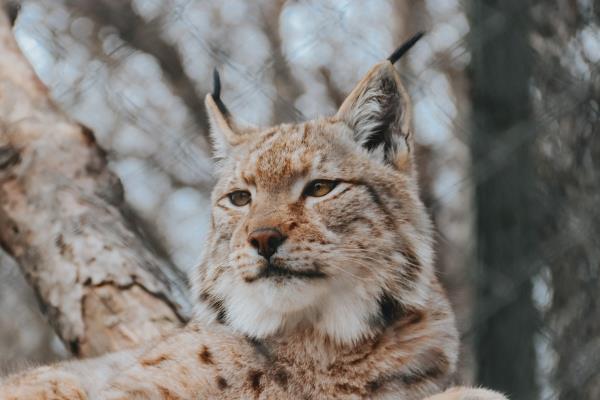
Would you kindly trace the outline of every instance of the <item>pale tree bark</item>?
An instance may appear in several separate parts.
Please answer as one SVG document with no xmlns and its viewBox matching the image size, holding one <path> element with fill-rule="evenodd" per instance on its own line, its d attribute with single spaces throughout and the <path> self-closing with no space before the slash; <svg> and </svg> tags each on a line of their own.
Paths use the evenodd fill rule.
<svg viewBox="0 0 600 400">
<path fill-rule="evenodd" d="M 120 181 L 108 169 L 103 151 L 98 147 L 90 130 L 66 117 L 49 98 L 49 92 L 36 76 L 17 47 L 7 16 L 0 12 L 0 149 L 0 244 L 17 262 L 38 296 L 42 307 L 56 331 L 76 356 L 90 356 L 139 344 L 182 325 L 190 315 L 185 281 L 169 261 L 152 250 L 149 242 L 135 225 L 125 206 Z"/>
</svg>

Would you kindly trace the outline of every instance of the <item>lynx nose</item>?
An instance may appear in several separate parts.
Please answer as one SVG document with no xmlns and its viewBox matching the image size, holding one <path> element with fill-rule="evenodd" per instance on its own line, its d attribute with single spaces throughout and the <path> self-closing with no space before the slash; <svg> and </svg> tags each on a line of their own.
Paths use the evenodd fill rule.
<svg viewBox="0 0 600 400">
<path fill-rule="evenodd" d="M 278 247 L 282 244 L 285 238 L 278 230 L 271 228 L 259 228 L 250 233 L 248 240 L 251 246 L 257 249 L 258 253 L 262 256 L 268 259 L 276 252 Z"/>
</svg>

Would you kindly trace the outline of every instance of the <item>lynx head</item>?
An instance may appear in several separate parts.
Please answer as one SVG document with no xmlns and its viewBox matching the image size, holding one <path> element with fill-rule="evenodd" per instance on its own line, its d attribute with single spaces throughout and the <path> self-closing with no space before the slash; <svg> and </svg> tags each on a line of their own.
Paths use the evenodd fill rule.
<svg viewBox="0 0 600 400">
<path fill-rule="evenodd" d="M 265 129 L 239 128 L 219 97 L 218 75 L 214 93 L 206 98 L 218 164 L 218 180 L 212 195 L 213 205 L 209 241 L 194 283 L 196 296 L 201 301 L 196 310 L 199 317 L 210 317 L 254 338 L 261 338 L 300 329 L 310 330 L 339 343 L 355 342 L 379 331 L 404 309 L 422 306 L 426 299 L 428 286 L 433 275 L 430 224 L 418 195 L 413 162 L 413 140 L 411 130 L 411 108 L 408 96 L 392 63 L 388 59 L 372 68 L 343 103 L 336 115 L 297 124 L 286 124 Z"/>
</svg>

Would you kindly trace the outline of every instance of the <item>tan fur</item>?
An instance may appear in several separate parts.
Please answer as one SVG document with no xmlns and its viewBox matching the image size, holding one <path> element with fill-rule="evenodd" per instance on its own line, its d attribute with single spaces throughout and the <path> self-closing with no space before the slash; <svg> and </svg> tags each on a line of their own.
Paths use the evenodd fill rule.
<svg viewBox="0 0 600 400">
<path fill-rule="evenodd" d="M 0 399 L 56 399 L 79 398 L 104 399 L 239 399 L 262 398 L 352 399 L 365 398 L 416 400 L 435 395 L 428 400 L 476 399 L 495 400 L 505 397 L 482 389 L 456 388 L 438 395 L 449 384 L 457 362 L 458 340 L 453 314 L 433 269 L 432 235 L 429 219 L 419 198 L 413 159 L 409 100 L 392 65 L 386 61 L 374 67 L 351 94 L 335 116 L 293 125 L 283 125 L 262 130 L 238 128 L 230 115 L 222 114 L 211 95 L 206 98 L 218 160 L 218 180 L 212 195 L 213 208 L 210 233 L 204 256 L 193 280 L 196 309 L 195 319 L 186 329 L 141 348 L 86 361 L 61 364 L 10 377 L 0 389 Z M 285 239 L 268 262 L 248 241 L 252 231 L 274 229 Z M 306 186 L 315 179 L 336 180 L 337 186 L 323 197 L 306 196 Z M 238 190 L 250 191 L 251 200 L 248 205 L 234 206 L 227 195 Z"/>
</svg>

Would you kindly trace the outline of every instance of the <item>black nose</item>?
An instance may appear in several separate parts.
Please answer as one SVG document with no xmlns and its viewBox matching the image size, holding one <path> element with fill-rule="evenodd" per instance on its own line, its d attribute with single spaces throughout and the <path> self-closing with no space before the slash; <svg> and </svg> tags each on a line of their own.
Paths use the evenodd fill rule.
<svg viewBox="0 0 600 400">
<path fill-rule="evenodd" d="M 271 228 L 260 228 L 251 232 L 248 238 L 249 243 L 256 249 L 260 255 L 268 259 L 276 252 L 278 247 L 282 244 L 285 238 L 278 230 Z"/>
</svg>

